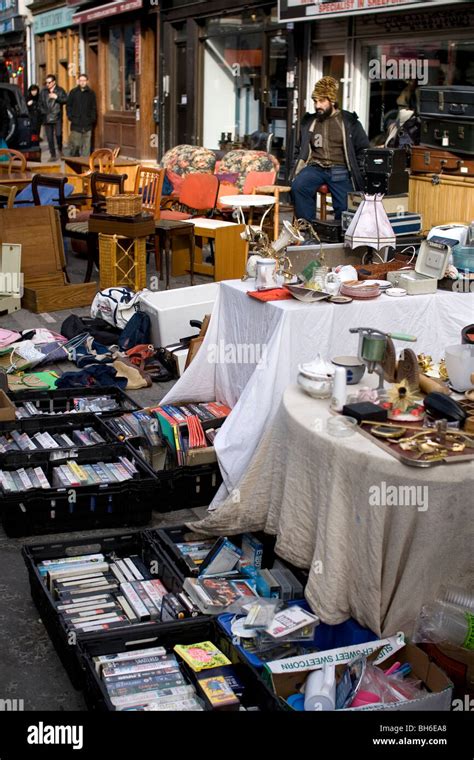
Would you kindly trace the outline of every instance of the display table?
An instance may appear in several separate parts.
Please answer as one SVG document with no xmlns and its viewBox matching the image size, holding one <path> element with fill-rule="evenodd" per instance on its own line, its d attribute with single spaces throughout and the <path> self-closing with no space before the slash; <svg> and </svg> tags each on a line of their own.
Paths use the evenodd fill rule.
<svg viewBox="0 0 474 760">
<path fill-rule="evenodd" d="M 344 354 L 357 354 L 358 336 L 349 332 L 349 327 L 368 326 L 387 332 L 400 332 L 417 336 L 417 342 L 409 345 L 417 352 L 430 354 L 436 362 L 442 357 L 446 346 L 461 343 L 461 328 L 471 323 L 474 310 L 474 294 L 439 291 L 435 294 L 392 298 L 383 294 L 378 298 L 368 301 L 359 300 L 343 305 L 327 303 L 304 304 L 296 300 L 262 303 L 247 296 L 247 290 L 255 290 L 255 280 L 222 282 L 203 345 L 189 368 L 166 396 L 163 403 L 191 400 L 204 401 L 216 398 L 235 408 L 215 438 L 215 446 L 224 481 L 212 504 L 215 508 L 238 484 L 249 466 L 262 435 L 275 414 L 286 386 L 296 381 L 298 363 L 311 361 L 319 351 L 326 358 Z M 395 341 L 397 350 L 407 347 L 406 343 Z"/>
<path fill-rule="evenodd" d="M 472 494 L 474 486 L 473 462 L 436 466 L 427 469 L 405 466 L 358 432 L 347 438 L 334 438 L 326 432 L 326 420 L 331 415 L 328 400 L 314 400 L 296 386 L 291 384 L 285 391 L 278 412 L 265 434 L 236 492 L 218 509 L 192 528 L 211 533 L 230 534 L 250 530 L 264 530 L 277 536 L 276 550 L 279 555 L 298 566 L 311 569 L 305 595 L 314 611 L 328 624 L 337 624 L 351 617 L 383 637 L 402 629 L 409 635 L 422 604 L 433 599 L 441 584 L 450 582 L 470 589 L 474 580 L 472 560 Z M 399 503 L 391 507 L 386 495 L 389 485 L 397 488 Z M 377 380 L 366 374 L 361 384 L 375 386 Z M 404 495 L 407 487 L 415 487 L 413 500 Z"/>
<path fill-rule="evenodd" d="M 265 218 L 272 208 L 276 204 L 277 198 L 273 195 L 239 194 L 241 195 L 233 195 L 223 196 L 219 199 L 222 205 L 231 205 L 235 210 L 240 223 L 246 225 L 244 209 L 248 210 L 252 213 L 254 208 L 259 208 L 268 207 L 264 212 L 258 227 L 262 231 Z M 251 224 L 251 219 L 248 223 Z"/>
</svg>

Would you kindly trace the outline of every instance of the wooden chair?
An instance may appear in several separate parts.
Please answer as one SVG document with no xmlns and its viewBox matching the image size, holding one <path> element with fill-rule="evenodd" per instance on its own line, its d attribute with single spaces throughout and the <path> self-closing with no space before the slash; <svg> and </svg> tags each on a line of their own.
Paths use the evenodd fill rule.
<svg viewBox="0 0 474 760">
<path fill-rule="evenodd" d="M 19 189 L 15 186 L 6 186 L 0 185 L 0 208 L 12 208 L 14 204 L 15 197 Z"/>
<path fill-rule="evenodd" d="M 106 196 L 111 195 L 120 194 L 124 192 L 124 184 L 129 175 L 125 174 L 119 174 L 94 171 L 90 176 L 92 202 L 92 206 L 95 212 L 103 212 L 105 209 L 105 202 Z"/>
<path fill-rule="evenodd" d="M 115 160 L 118 157 L 121 151 L 121 147 L 120 146 L 116 146 L 112 151 Z"/>
<path fill-rule="evenodd" d="M 162 189 L 166 170 L 153 167 L 139 166 L 136 175 L 134 193 L 142 195 L 143 210 L 153 214 L 155 219 L 159 219 L 161 210 L 160 207 L 162 195 Z"/>
<path fill-rule="evenodd" d="M 4 161 L 0 161 L 0 168 L 5 167 L 9 173 L 16 171 L 25 172 L 27 169 L 27 162 L 25 156 L 21 152 L 11 149 L 0 149 L 0 156 L 8 156 L 9 159 L 8 162 Z"/>
<path fill-rule="evenodd" d="M 101 173 L 106 173 L 110 174 L 114 173 L 115 159 L 114 151 L 107 148 L 101 148 L 94 151 L 89 158 L 89 168 L 90 172 L 98 171 Z"/>
</svg>

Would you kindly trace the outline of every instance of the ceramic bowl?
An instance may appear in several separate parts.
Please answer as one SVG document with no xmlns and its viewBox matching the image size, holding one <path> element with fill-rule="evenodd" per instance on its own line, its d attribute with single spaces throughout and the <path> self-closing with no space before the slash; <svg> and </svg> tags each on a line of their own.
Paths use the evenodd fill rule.
<svg viewBox="0 0 474 760">
<path fill-rule="evenodd" d="M 346 370 L 347 385 L 354 385 L 360 382 L 365 372 L 366 366 L 357 356 L 337 356 L 332 359 L 332 363 L 337 366 L 343 366 Z"/>
<path fill-rule="evenodd" d="M 330 398 L 332 395 L 333 383 L 332 379 L 327 377 L 319 379 L 310 378 L 301 373 L 299 373 L 297 377 L 297 383 L 305 392 L 314 398 L 321 399 Z"/>
</svg>

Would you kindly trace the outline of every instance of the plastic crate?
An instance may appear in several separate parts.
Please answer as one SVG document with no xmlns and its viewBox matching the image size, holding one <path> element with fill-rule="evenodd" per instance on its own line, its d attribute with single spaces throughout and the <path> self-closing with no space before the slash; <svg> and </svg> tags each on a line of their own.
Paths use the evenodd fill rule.
<svg viewBox="0 0 474 760">
<path fill-rule="evenodd" d="M 125 646 L 140 649 L 155 646 L 163 646 L 171 652 L 175 644 L 190 644 L 205 641 L 211 641 L 219 648 L 220 635 L 213 621 L 207 620 L 186 628 L 163 628 L 153 641 L 121 642 L 118 637 L 114 642 L 108 641 L 97 644 L 92 647 L 81 643 L 81 656 L 85 680 L 84 696 L 89 710 L 94 711 L 116 711 L 115 707 L 111 702 L 100 678 L 95 669 L 92 657 L 101 654 L 109 654 L 125 650 Z M 245 687 L 245 694 L 241 701 L 244 707 L 254 707 L 262 711 L 277 711 L 281 709 L 278 701 L 260 680 L 253 670 L 236 658 L 232 665 L 236 675 Z M 191 683 L 196 684 L 195 674 L 184 662 L 181 667 L 184 674 Z M 213 669 L 208 670 L 210 676 Z"/>
<path fill-rule="evenodd" d="M 177 631 L 198 630 L 208 619 L 205 615 L 173 622 L 161 623 L 156 621 L 130 624 L 104 632 L 75 632 L 74 639 L 69 638 L 69 632 L 62 618 L 57 612 L 52 594 L 42 580 L 37 565 L 44 560 L 79 554 L 102 553 L 106 555 L 113 552 L 120 557 L 138 554 L 144 563 L 154 571 L 151 575 L 162 580 L 169 591 L 181 590 L 175 581 L 173 589 L 169 588 L 162 575 L 163 563 L 162 558 L 155 546 L 149 539 L 145 531 L 137 531 L 113 536 L 93 535 L 84 539 L 23 546 L 22 553 L 28 573 L 32 598 L 55 648 L 75 688 L 83 688 L 84 682 L 83 665 L 78 647 L 92 655 L 117 651 L 129 646 L 145 646 L 144 640 L 151 645 L 155 645 L 162 632 L 171 632 L 178 637 Z"/>
<path fill-rule="evenodd" d="M 316 627 L 312 645 L 304 645 L 308 651 L 324 651 L 341 647 L 354 645 L 376 640 L 380 638 L 370 630 L 359 625 L 355 620 L 351 618 L 340 624 L 332 626 L 321 622 Z M 243 646 L 237 642 L 231 630 L 231 626 L 234 616 L 230 614 L 224 614 L 217 617 L 217 624 L 228 640 L 228 646 L 232 646 L 243 661 L 257 669 L 263 668 L 265 662 L 254 653 L 250 652 Z M 289 606 L 297 604 L 309 611 L 311 610 L 306 600 L 293 600 L 288 602 Z"/>
<path fill-rule="evenodd" d="M 154 469 L 160 481 L 160 500 L 154 509 L 163 513 L 187 508 L 187 509 L 210 505 L 222 482 L 222 476 L 217 461 L 204 464 L 177 466 L 174 456 L 169 447 L 164 443 L 163 448 L 166 449 L 165 465 L 163 469 Z M 144 437 L 133 436 L 126 439 L 130 446 L 151 466 L 153 461 L 151 448 Z M 211 427 L 220 427 L 224 422 L 226 418 L 217 418 L 216 420 L 204 421 L 202 425 L 204 429 Z M 110 415 L 109 420 L 118 415 Z M 103 423 L 107 425 L 106 418 Z"/>
<path fill-rule="evenodd" d="M 69 417 L 45 417 L 40 420 L 38 417 L 17 420 L 13 422 L 0 422 L 0 436 L 16 431 L 27 434 L 32 437 L 38 432 L 42 433 L 46 432 L 51 435 L 58 434 L 67 434 L 72 440 L 72 432 L 89 426 L 96 432 L 100 434 L 106 443 L 117 443 L 116 439 L 99 418 L 92 414 L 85 414 L 80 416 L 80 421 Z M 83 444 L 75 443 L 73 447 L 62 446 L 57 448 L 43 449 L 28 451 L 11 451 L 0 454 L 0 468 L 9 463 L 14 465 L 18 462 L 18 466 L 22 466 L 22 457 L 26 454 L 32 454 L 36 455 L 47 452 L 68 451 L 70 456 L 75 456 L 75 452 L 83 449 L 89 452 L 93 452 L 99 447 L 103 447 L 103 444 L 95 444 L 87 446 Z"/>
<path fill-rule="evenodd" d="M 108 444 L 95 447 L 93 453 L 86 448 L 71 452 L 20 453 L 21 465 L 9 463 L 2 468 L 7 471 L 18 467 L 41 466 L 50 483 L 52 468 L 67 461 L 69 454 L 74 453 L 74 462 L 88 464 L 116 461 L 119 456 L 126 456 L 134 462 L 138 472 L 132 479 L 122 482 L 98 484 L 75 487 L 54 487 L 46 489 L 38 488 L 18 493 L 3 494 L 1 500 L 2 524 L 7 535 L 13 537 L 102 528 L 145 525 L 149 522 L 158 491 L 158 482 L 155 475 L 139 457 L 125 444 Z"/>
<path fill-rule="evenodd" d="M 117 402 L 119 408 L 106 412 L 93 413 L 104 417 L 116 415 L 122 411 L 134 411 L 140 408 L 124 391 L 117 387 L 98 387 L 94 388 L 61 389 L 50 391 L 22 391 L 8 394 L 16 407 L 20 407 L 26 401 L 33 403 L 39 409 L 37 418 L 44 419 L 48 416 L 60 414 L 62 419 L 69 414 L 75 419 L 84 414 L 93 414 L 89 412 L 84 413 L 71 411 L 74 407 L 74 400 L 78 398 L 109 396 Z M 36 419 L 33 414 L 26 419 Z"/>
<path fill-rule="evenodd" d="M 188 564 L 183 555 L 176 545 L 187 540 L 200 540 L 213 538 L 217 540 L 218 536 L 212 537 L 194 533 L 184 525 L 177 525 L 148 531 L 150 540 L 154 541 L 156 546 L 169 566 L 169 572 L 182 583 L 188 577 L 197 577 L 199 573 L 199 566 L 194 564 Z M 262 567 L 268 567 L 276 557 L 274 550 L 276 537 L 262 532 L 251 533 L 263 543 Z M 237 546 L 241 545 L 242 534 L 229 535 L 229 539 Z M 301 576 L 301 570 L 296 569 L 285 563 L 292 570 Z"/>
</svg>

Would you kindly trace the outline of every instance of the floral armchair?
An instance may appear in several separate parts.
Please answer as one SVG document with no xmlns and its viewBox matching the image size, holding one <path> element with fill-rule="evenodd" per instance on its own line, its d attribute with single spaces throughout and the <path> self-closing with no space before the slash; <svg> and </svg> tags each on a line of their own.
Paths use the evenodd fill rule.
<svg viewBox="0 0 474 760">
<path fill-rule="evenodd" d="M 202 147 L 184 144 L 180 144 L 169 150 L 164 154 L 160 163 L 160 167 L 166 169 L 166 176 L 173 186 L 173 193 L 178 194 L 185 176 L 191 173 L 214 173 L 216 162 L 216 158 L 215 154 L 212 150 Z"/>
<path fill-rule="evenodd" d="M 242 192 L 247 174 L 251 171 L 262 172 L 274 172 L 278 173 L 280 166 L 278 160 L 271 154 L 264 151 L 238 149 L 229 151 L 217 165 L 215 171 L 219 178 L 224 182 L 228 181 L 233 174 L 235 179 L 231 180 L 236 187 L 237 192 Z"/>
</svg>

